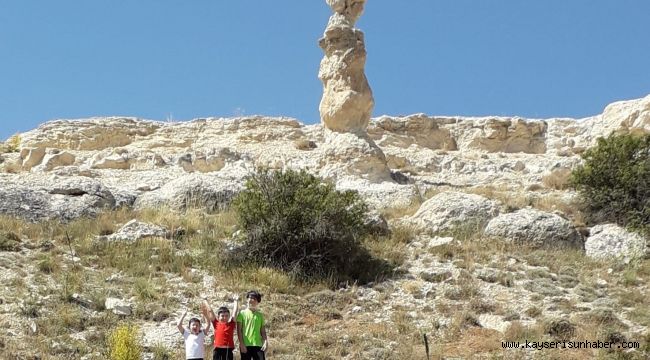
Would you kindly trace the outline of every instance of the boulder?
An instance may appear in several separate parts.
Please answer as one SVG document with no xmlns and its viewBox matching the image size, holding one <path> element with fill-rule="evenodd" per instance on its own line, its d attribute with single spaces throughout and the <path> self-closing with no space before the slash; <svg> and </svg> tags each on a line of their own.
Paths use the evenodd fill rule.
<svg viewBox="0 0 650 360">
<path fill-rule="evenodd" d="M 206 209 L 208 211 L 215 211 L 225 209 L 237 193 L 241 190 L 243 185 L 241 181 L 235 181 L 215 176 L 193 174 L 189 174 L 180 177 L 167 183 L 158 189 L 144 193 L 137 198 L 134 204 L 135 209 L 152 208 L 166 206 L 174 210 L 182 211 L 190 207 L 197 207 Z"/>
<path fill-rule="evenodd" d="M 347 176 L 352 176 L 368 180 L 374 182 L 392 181 L 391 172 L 389 168 L 384 154 L 380 148 L 367 136 L 350 133 L 339 133 L 326 131 L 324 142 L 317 150 L 320 155 L 320 176 L 324 178 L 336 179 Z"/>
<path fill-rule="evenodd" d="M 491 220 L 485 229 L 484 235 L 494 237 L 501 238 L 509 242 L 530 245 L 534 247 L 568 247 L 583 248 L 583 243 L 580 234 L 569 221 L 555 214 L 549 213 L 533 209 L 527 208 L 511 213 L 503 214 Z"/>
<path fill-rule="evenodd" d="M 22 148 L 20 152 L 20 158 L 23 160 L 22 165 L 24 170 L 29 170 L 33 167 L 40 164 L 43 159 L 45 155 L 45 148 Z"/>
<path fill-rule="evenodd" d="M 115 206 L 115 199 L 110 191 L 96 180 L 79 176 L 78 178 L 70 178 L 57 182 L 53 188 L 47 190 L 51 197 L 49 200 L 52 217 L 65 221 L 69 221 L 81 217 L 95 217 L 102 211 L 106 209 L 113 209 Z"/>
<path fill-rule="evenodd" d="M 115 314 L 123 316 L 127 316 L 131 315 L 132 311 L 132 304 L 121 299 L 108 297 L 105 301 L 105 308 L 112 311 Z"/>
<path fill-rule="evenodd" d="M 646 133 L 650 133 L 650 95 L 643 98 L 631 100 L 621 101 L 610 104 L 604 109 L 603 113 L 598 125 L 601 136 L 607 136 L 610 132 L 621 133 L 636 133 L 641 134 Z"/>
<path fill-rule="evenodd" d="M 410 206 L 414 199 L 418 196 L 417 187 L 413 185 L 401 185 L 393 181 L 373 182 L 355 177 L 351 176 L 347 176 L 340 179 L 336 182 L 336 189 L 341 191 L 350 190 L 357 191 L 366 202 L 371 209 L 379 210 L 389 208 L 400 208 Z"/>
<path fill-rule="evenodd" d="M 498 215 L 499 211 L 499 206 L 497 202 L 490 200 L 479 195 L 456 192 L 444 192 L 436 195 L 424 202 L 413 216 L 406 221 L 421 229 L 432 232 L 436 232 L 448 230 L 462 226 L 471 226 L 480 231 L 489 220 Z"/>
<path fill-rule="evenodd" d="M 160 226 L 146 223 L 133 219 L 122 226 L 118 231 L 113 234 L 105 236 L 101 236 L 99 240 L 118 241 L 129 241 L 131 242 L 145 238 L 154 237 L 159 237 L 166 238 L 170 236 L 170 232 L 166 229 Z"/>
<path fill-rule="evenodd" d="M 52 218 L 52 212 L 50 204 L 50 195 L 41 190 L 36 190 L 23 185 L 7 182 L 0 184 L 0 214 L 4 214 L 24 219 L 33 222 L 35 222 Z"/>
<path fill-rule="evenodd" d="M 114 208 L 115 202 L 112 193 L 97 180 L 84 177 L 71 177 L 61 178 L 55 177 L 42 184 L 33 184 L 21 185 L 10 182 L 6 183 L 0 182 L 0 213 L 19 217 L 33 222 L 51 219 L 66 221 L 81 217 L 93 217 L 106 208 Z"/>
<path fill-rule="evenodd" d="M 615 224 L 604 224 L 595 226 L 590 231 L 590 235 L 585 242 L 585 247 L 586 255 L 592 258 L 603 260 L 615 258 L 627 261 L 637 258 L 645 257 L 646 252 L 646 240 L 642 235 L 631 232 Z"/>
<path fill-rule="evenodd" d="M 74 164 L 76 159 L 74 155 L 69 152 L 52 149 L 45 156 L 41 164 L 33 168 L 35 172 L 36 171 L 44 172 L 45 171 L 50 171 L 58 167 L 65 166 L 69 166 Z"/>
</svg>

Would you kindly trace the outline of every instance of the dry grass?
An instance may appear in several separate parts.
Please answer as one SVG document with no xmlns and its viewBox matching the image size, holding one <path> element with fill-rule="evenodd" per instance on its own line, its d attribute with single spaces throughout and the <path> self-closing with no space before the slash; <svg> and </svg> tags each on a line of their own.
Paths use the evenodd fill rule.
<svg viewBox="0 0 650 360">
<path fill-rule="evenodd" d="M 416 237 L 416 232 L 414 228 L 406 226 L 397 226 L 392 229 L 390 236 L 370 236 L 363 240 L 364 247 L 368 249 L 371 255 L 387 261 L 391 266 L 396 267 L 403 265 L 407 258 L 407 245 Z"/>
<path fill-rule="evenodd" d="M 382 311 L 382 300 L 391 295 L 393 289 L 383 290 L 377 285 L 379 305 L 357 300 L 356 286 L 340 291 L 330 291 L 334 284 L 327 281 L 305 282 L 273 269 L 256 267 L 233 268 L 224 263 L 223 239 L 230 238 L 235 222 L 233 213 L 206 214 L 193 210 L 178 215 L 164 210 L 136 212 L 122 210 L 103 214 L 94 220 L 80 220 L 70 223 L 31 224 L 0 216 L 0 231 L 11 231 L 20 236 L 24 246 L 39 248 L 44 239 L 52 240 L 55 248 L 35 251 L 25 262 L 34 264 L 7 283 L 18 295 L 26 297 L 37 277 L 42 284 L 33 299 L 48 298 L 48 303 L 26 302 L 20 321 L 34 320 L 38 326 L 38 332 L 30 338 L 31 348 L 10 338 L 0 336 L 0 358 L 18 358 L 27 354 L 39 354 L 44 359 L 76 358 L 101 349 L 106 344 L 102 334 L 116 325 L 119 318 L 102 308 L 105 297 L 135 298 L 134 318 L 165 322 L 181 305 L 177 296 L 169 296 L 170 292 L 179 292 L 191 303 L 198 302 L 203 274 L 214 275 L 218 288 L 240 293 L 255 287 L 267 294 L 261 307 L 267 317 L 273 341 L 269 357 L 281 359 L 385 359 L 396 358 L 425 359 L 422 334 L 408 314 L 412 310 L 407 308 Z M 460 240 L 428 250 L 439 261 L 451 261 L 463 269 L 444 299 L 433 304 L 437 313 L 452 319 L 450 327 L 435 326 L 433 317 L 428 335 L 432 359 L 455 357 L 472 358 L 478 354 L 506 359 L 516 358 L 519 353 L 501 349 L 501 339 L 552 339 L 542 326 L 526 328 L 516 320 L 505 334 L 476 327 L 477 316 L 483 313 L 502 314 L 507 312 L 501 304 L 492 302 L 481 293 L 474 271 L 489 268 L 497 272 L 495 285 L 513 286 L 516 281 L 511 273 L 533 265 L 543 267 L 528 271 L 525 276 L 548 282 L 557 274 L 557 284 L 568 288 L 593 287 L 594 279 L 605 279 L 610 287 L 607 291 L 626 309 L 627 317 L 650 326 L 650 304 L 645 290 L 650 276 L 650 260 L 644 260 L 624 266 L 590 260 L 579 251 L 555 250 L 539 250 L 483 238 L 473 227 L 454 229 L 450 234 Z M 185 234 L 174 239 L 149 239 L 130 244 L 97 242 L 94 236 L 112 232 L 132 218 L 163 225 L 170 230 L 182 228 Z M 617 313 L 606 310 L 598 312 L 584 312 L 570 320 L 576 324 L 574 340 L 601 339 L 621 329 Z M 364 242 L 372 254 L 398 266 L 406 261 L 407 246 L 413 237 L 411 228 L 393 229 L 392 236 L 367 238 Z M 574 359 L 609 358 L 610 354 L 591 351 L 546 350 L 533 353 L 535 358 Z M 421 296 L 422 280 L 408 281 L 404 289 L 416 297 Z M 69 334 L 101 328 L 84 343 L 71 339 Z M 71 299 L 74 292 L 96 304 L 92 309 L 86 309 Z M 545 321 L 542 308 L 531 307 L 523 315 Z M 175 288 L 167 282 L 169 277 L 182 278 L 182 288 Z M 576 312 L 574 302 L 553 304 L 559 308 Z M 388 321 L 374 322 L 370 313 L 387 317 Z M 81 261 L 76 265 L 69 259 L 70 249 Z M 584 297 L 594 298 L 599 290 L 585 291 Z M 112 274 L 121 274 L 118 281 L 105 281 Z M 360 313 L 350 313 L 356 305 L 365 309 Z M 64 345 L 59 348 L 50 346 L 53 340 Z M 508 265 L 508 259 L 517 258 L 517 265 Z M 72 236 L 70 245 L 65 235 L 66 230 Z M 43 279 L 51 279 L 55 286 L 50 285 Z"/>
<path fill-rule="evenodd" d="M 571 174 L 571 169 L 564 168 L 560 168 L 552 171 L 548 174 L 542 177 L 542 183 L 545 187 L 549 189 L 560 190 L 566 190 L 569 186 Z"/>
<path fill-rule="evenodd" d="M 398 219 L 414 215 L 420 207 L 423 201 L 418 196 L 417 198 L 413 198 L 407 206 L 394 207 L 383 209 L 381 211 L 381 215 L 387 220 L 391 220 Z"/>
</svg>

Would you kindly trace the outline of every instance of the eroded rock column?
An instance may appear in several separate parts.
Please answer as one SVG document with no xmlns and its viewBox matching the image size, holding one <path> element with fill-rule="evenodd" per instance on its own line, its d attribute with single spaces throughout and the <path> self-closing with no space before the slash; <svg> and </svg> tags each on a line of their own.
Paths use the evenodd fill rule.
<svg viewBox="0 0 650 360">
<path fill-rule="evenodd" d="M 323 83 L 324 90 L 319 109 L 322 122 L 326 128 L 339 132 L 345 132 L 364 133 L 369 122 L 374 104 L 372 93 L 364 72 L 366 53 L 363 32 L 353 27 L 362 13 L 366 0 L 326 0 L 327 4 L 331 7 L 334 13 L 330 18 L 323 37 L 318 41 L 325 54 L 320 64 L 319 77 Z"/>
</svg>

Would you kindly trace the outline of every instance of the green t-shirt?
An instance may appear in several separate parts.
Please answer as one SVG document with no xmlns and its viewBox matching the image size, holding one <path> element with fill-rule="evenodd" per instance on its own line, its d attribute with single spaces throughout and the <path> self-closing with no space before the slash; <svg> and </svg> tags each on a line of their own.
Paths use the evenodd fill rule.
<svg viewBox="0 0 650 360">
<path fill-rule="evenodd" d="M 249 308 L 239 313 L 236 320 L 240 325 L 242 329 L 243 341 L 245 346 L 257 346 L 261 347 L 263 344 L 263 340 L 261 334 L 261 329 L 264 324 L 264 315 L 259 311 L 252 312 Z"/>
</svg>

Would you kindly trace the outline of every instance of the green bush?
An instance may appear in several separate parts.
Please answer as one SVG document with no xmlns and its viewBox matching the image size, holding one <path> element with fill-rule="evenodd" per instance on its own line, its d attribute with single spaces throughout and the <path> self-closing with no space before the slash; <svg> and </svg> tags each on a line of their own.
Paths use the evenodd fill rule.
<svg viewBox="0 0 650 360">
<path fill-rule="evenodd" d="M 139 338 L 138 329 L 136 326 L 128 324 L 122 324 L 112 331 L 109 337 L 109 358 L 112 360 L 140 360 L 141 356 L 141 348 Z"/>
<path fill-rule="evenodd" d="M 583 198 L 587 220 L 592 223 L 607 222 L 613 222 L 645 231 L 649 230 L 650 207 L 650 135 L 639 136 L 627 135 L 611 135 L 606 138 L 599 138 L 596 146 L 586 151 L 583 155 L 584 164 L 573 171 L 571 177 L 571 183 L 579 192 Z"/>
<path fill-rule="evenodd" d="M 361 280 L 363 270 L 368 268 L 369 253 L 361 246 L 361 239 L 368 233 L 363 221 L 368 207 L 355 191 L 337 191 L 332 184 L 326 183 L 304 171 L 297 172 L 292 170 L 280 171 L 261 170 L 247 179 L 244 190 L 236 198 L 233 203 L 240 227 L 246 234 L 241 253 L 246 261 L 283 270 L 299 277 L 316 278 L 333 277 L 338 280 L 353 278 Z"/>
</svg>

